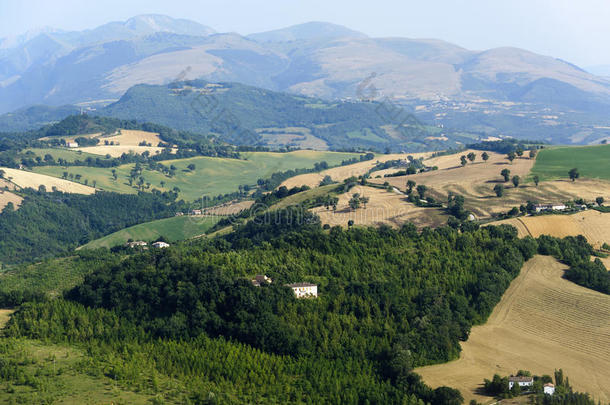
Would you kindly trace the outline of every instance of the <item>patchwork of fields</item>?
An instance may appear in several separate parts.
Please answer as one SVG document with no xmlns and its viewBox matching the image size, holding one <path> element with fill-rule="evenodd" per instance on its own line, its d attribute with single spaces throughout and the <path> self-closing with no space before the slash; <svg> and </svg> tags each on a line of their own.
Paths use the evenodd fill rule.
<svg viewBox="0 0 610 405">
<path fill-rule="evenodd" d="M 326 161 L 330 166 L 338 165 L 344 160 L 359 156 L 359 154 L 334 152 L 303 151 L 286 153 L 262 152 L 243 153 L 246 160 L 207 157 L 199 157 L 161 162 L 167 166 L 174 165 L 176 169 L 176 175 L 170 178 L 160 172 L 144 169 L 142 175 L 146 182 L 151 183 L 151 188 L 156 188 L 160 190 L 170 190 L 177 186 L 180 190 L 180 198 L 191 201 L 204 196 L 213 196 L 237 191 L 239 185 L 255 185 L 258 178 L 268 178 L 273 173 L 291 169 L 312 168 L 316 162 Z M 80 175 L 91 183 L 96 180 L 96 187 L 108 191 L 113 191 L 121 193 L 135 193 L 137 190 L 129 185 L 127 180 L 134 165 L 130 164 L 116 167 L 117 181 L 112 177 L 112 169 L 80 166 L 75 167 L 45 166 L 36 167 L 35 172 L 56 177 L 60 177 L 66 172 Z M 195 169 L 191 171 L 186 167 L 194 163 Z"/>
</svg>

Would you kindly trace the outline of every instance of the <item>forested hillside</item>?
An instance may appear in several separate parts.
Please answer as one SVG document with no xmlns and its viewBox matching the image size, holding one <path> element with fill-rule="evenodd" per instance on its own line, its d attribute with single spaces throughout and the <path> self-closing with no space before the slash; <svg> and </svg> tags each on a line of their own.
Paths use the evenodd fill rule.
<svg viewBox="0 0 610 405">
<path fill-rule="evenodd" d="M 27 262 L 70 252 L 78 246 L 102 236 L 139 223 L 175 215 L 176 211 L 183 208 L 182 202 L 175 202 L 176 193 L 140 193 L 136 195 L 125 195 L 113 193 L 99 192 L 93 195 L 66 194 L 59 192 L 34 191 L 30 189 L 22 192 L 25 198 L 18 211 L 9 204 L 0 214 L 0 262 L 5 264 Z"/>
</svg>

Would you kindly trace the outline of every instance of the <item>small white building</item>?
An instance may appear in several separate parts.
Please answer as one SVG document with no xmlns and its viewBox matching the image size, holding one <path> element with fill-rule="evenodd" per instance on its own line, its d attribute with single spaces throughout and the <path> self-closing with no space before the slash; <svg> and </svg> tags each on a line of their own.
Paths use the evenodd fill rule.
<svg viewBox="0 0 610 405">
<path fill-rule="evenodd" d="M 77 142 L 67 142 L 67 144 L 66 144 L 68 148 L 78 148 L 79 146 Z"/>
<path fill-rule="evenodd" d="M 252 284 L 257 287 L 259 287 L 264 284 L 271 284 L 273 280 L 265 275 L 256 275 L 254 279 L 251 280 Z"/>
<path fill-rule="evenodd" d="M 543 385 L 544 394 L 553 395 L 555 391 L 555 387 L 554 384 L 550 383 L 547 383 Z"/>
<path fill-rule="evenodd" d="M 511 376 L 508 378 L 509 382 L 509 389 L 513 389 L 511 388 L 516 384 L 517 384 L 521 387 L 531 387 L 533 384 L 533 377 L 523 376 Z"/>
<path fill-rule="evenodd" d="M 535 206 L 535 211 L 538 213 L 544 211 L 563 211 L 567 209 L 567 206 L 564 204 L 538 204 L 536 205 Z"/>
<path fill-rule="evenodd" d="M 289 284 L 286 285 L 291 288 L 295 294 L 297 298 L 301 298 L 318 297 L 317 286 L 318 285 L 305 282 Z"/>
<path fill-rule="evenodd" d="M 202 215 L 202 210 L 198 209 L 195 209 L 191 211 L 191 215 Z"/>
<path fill-rule="evenodd" d="M 167 243 L 162 241 L 157 241 L 159 242 L 155 242 L 151 245 L 156 248 L 166 248 L 170 246 L 171 245 Z"/>
</svg>

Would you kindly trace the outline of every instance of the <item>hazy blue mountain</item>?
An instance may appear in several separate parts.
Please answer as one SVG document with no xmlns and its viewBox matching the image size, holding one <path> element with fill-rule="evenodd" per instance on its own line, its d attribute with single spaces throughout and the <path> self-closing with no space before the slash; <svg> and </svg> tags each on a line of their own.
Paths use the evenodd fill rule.
<svg viewBox="0 0 610 405">
<path fill-rule="evenodd" d="M 35 104 L 61 105 L 87 102 L 91 105 L 104 105 L 118 99 L 129 89 L 139 84 L 163 85 L 177 80 L 201 79 L 213 82 L 238 82 L 267 89 L 326 99 L 388 100 L 432 117 L 437 125 L 454 126 L 454 121 L 444 119 L 448 110 L 470 114 L 477 111 L 476 123 L 465 126 L 468 130 L 497 135 L 516 128 L 501 125 L 502 120 L 487 120 L 493 115 L 522 114 L 525 109 L 551 132 L 553 126 L 568 124 L 567 115 L 578 124 L 577 132 L 598 132 L 610 110 L 610 80 L 593 74 L 565 61 L 515 48 L 499 48 L 481 51 L 472 51 L 447 42 L 433 39 L 372 38 L 348 28 L 328 23 L 314 22 L 244 37 L 235 33 L 215 34 L 212 29 L 194 22 L 156 15 L 146 15 L 80 32 L 46 31 L 3 42 L 0 51 L 0 113 Z M 601 117 L 603 122 L 591 125 Z M 469 121 L 460 117 L 460 124 Z"/>
</svg>

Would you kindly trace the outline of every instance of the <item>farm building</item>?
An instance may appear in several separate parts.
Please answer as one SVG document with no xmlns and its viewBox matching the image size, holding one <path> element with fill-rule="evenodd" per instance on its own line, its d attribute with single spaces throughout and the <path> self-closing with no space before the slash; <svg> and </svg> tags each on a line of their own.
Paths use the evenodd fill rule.
<svg viewBox="0 0 610 405">
<path fill-rule="evenodd" d="M 152 243 L 153 247 L 158 248 L 166 248 L 170 246 L 171 245 L 167 243 L 162 241 L 157 241 L 159 242 Z"/>
<path fill-rule="evenodd" d="M 550 383 L 547 383 L 543 385 L 544 394 L 552 395 L 554 394 L 555 390 L 554 384 Z"/>
<path fill-rule="evenodd" d="M 288 284 L 286 285 L 291 288 L 295 294 L 297 298 L 318 297 L 317 286 L 318 285 L 305 282 L 300 283 Z"/>
<path fill-rule="evenodd" d="M 563 204 L 538 204 L 534 206 L 537 213 L 544 211 L 563 211 L 567 209 L 567 206 Z"/>
<path fill-rule="evenodd" d="M 195 209 L 191 211 L 191 215 L 202 215 L 202 210 L 198 209 Z"/>
<path fill-rule="evenodd" d="M 273 280 L 265 275 L 256 275 L 254 279 L 251 280 L 252 284 L 257 287 L 259 287 L 264 284 L 271 284 Z"/>
<path fill-rule="evenodd" d="M 508 380 L 509 380 L 509 389 L 513 389 L 511 388 L 516 384 L 517 384 L 521 387 L 533 386 L 533 377 L 521 376 L 510 376 Z"/>
<path fill-rule="evenodd" d="M 66 146 L 70 148 L 78 148 L 79 146 L 80 145 L 76 142 L 67 142 Z"/>
</svg>

